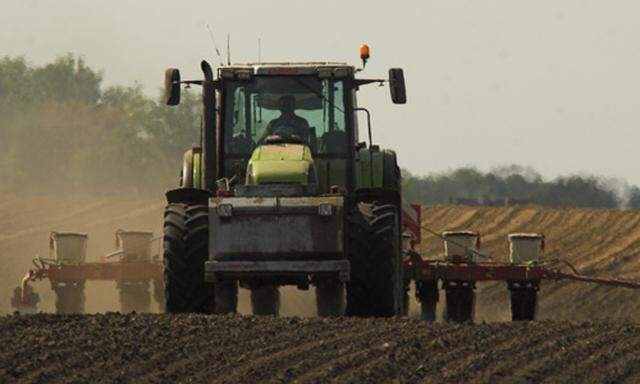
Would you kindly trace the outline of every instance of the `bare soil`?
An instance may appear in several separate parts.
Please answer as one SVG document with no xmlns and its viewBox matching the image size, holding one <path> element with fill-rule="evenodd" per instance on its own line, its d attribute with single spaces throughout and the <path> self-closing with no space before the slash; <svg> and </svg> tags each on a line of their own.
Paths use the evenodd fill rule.
<svg viewBox="0 0 640 384">
<path fill-rule="evenodd" d="M 640 382 L 640 292 L 568 282 L 544 282 L 540 295 L 539 318 L 548 320 L 526 323 L 496 322 L 509 319 L 508 295 L 504 284 L 484 284 L 477 290 L 476 325 L 430 323 L 409 319 L 331 319 L 280 317 L 129 314 L 7 316 L 0 318 L 0 383 L 99 382 L 224 382 L 480 382 L 484 383 L 593 382 Z M 528 207 L 488 208 L 445 206 L 423 208 L 423 224 L 434 230 L 471 229 L 483 233 L 483 250 L 498 259 L 505 259 L 508 252 L 506 237 L 511 232 L 543 232 L 547 237 L 547 258 L 564 257 L 587 274 L 640 280 L 640 211 L 630 211 Z M 113 234 L 116 229 L 151 230 L 160 235 L 163 198 L 124 197 L 26 197 L 0 195 L 0 313 L 10 313 L 9 296 L 36 254 L 46 256 L 49 231 L 89 232 L 89 260 L 94 260 L 114 249 Z M 86 310 L 91 313 L 118 310 L 116 283 L 88 283 Z M 286 289 L 281 309 L 284 316 L 314 316 L 313 293 Z M 437 257 L 442 251 L 441 241 L 425 232 L 422 250 L 427 257 Z M 43 300 L 40 310 L 53 311 L 53 295 L 45 281 L 35 285 Z M 246 292 L 241 292 L 240 312 L 248 312 Z M 413 301 L 412 315 L 419 310 Z"/>
<path fill-rule="evenodd" d="M 530 383 L 549 382 L 623 382 L 636 383 L 640 377 L 640 325 L 625 323 L 554 322 L 502 323 L 463 325 L 425 322 L 407 319 L 355 319 L 281 318 L 248 316 L 162 315 L 111 314 L 62 316 L 55 315 L 9 316 L 0 319 L 0 382 L 32 383 L 67 382 L 161 382 L 272 383 L 359 382 L 434 382 Z"/>
</svg>

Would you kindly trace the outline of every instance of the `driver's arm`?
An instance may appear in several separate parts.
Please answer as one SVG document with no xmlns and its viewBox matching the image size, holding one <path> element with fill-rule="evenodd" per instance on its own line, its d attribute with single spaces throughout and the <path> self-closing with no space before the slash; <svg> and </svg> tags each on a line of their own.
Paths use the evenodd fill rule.
<svg viewBox="0 0 640 384">
<path fill-rule="evenodd" d="M 308 143 L 309 143 L 310 139 L 309 137 L 310 133 L 310 127 L 308 121 L 304 118 L 297 116 L 295 117 L 297 117 L 295 126 L 296 126 L 298 132 L 297 133 L 300 138 L 304 141 Z"/>
<path fill-rule="evenodd" d="M 264 132 L 261 137 L 257 140 L 256 145 L 261 145 L 266 138 L 271 135 L 272 135 L 277 119 L 274 119 L 270 121 L 266 127 Z"/>
</svg>

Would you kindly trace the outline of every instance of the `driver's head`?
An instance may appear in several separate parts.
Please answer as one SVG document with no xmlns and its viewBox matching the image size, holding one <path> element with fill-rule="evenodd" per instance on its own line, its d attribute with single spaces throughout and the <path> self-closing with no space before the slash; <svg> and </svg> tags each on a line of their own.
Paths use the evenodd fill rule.
<svg viewBox="0 0 640 384">
<path fill-rule="evenodd" d="M 295 99 L 293 96 L 289 95 L 284 95 L 286 96 L 282 96 L 279 100 L 279 108 L 282 114 L 292 114 L 295 110 L 296 106 Z"/>
</svg>

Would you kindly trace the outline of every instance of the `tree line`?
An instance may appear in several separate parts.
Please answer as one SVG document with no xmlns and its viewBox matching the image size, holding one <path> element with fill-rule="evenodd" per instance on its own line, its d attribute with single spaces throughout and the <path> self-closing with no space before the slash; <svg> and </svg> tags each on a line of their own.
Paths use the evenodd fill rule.
<svg viewBox="0 0 640 384">
<path fill-rule="evenodd" d="M 513 165 L 494 169 L 489 172 L 484 172 L 468 167 L 426 176 L 416 176 L 407 171 L 403 171 L 403 195 L 406 200 L 426 205 L 455 203 L 464 204 L 495 205 L 532 204 L 559 207 L 630 208 L 640 208 L 640 189 L 617 180 L 612 180 L 594 176 L 582 176 L 576 175 L 559 177 L 553 180 L 545 180 L 532 168 Z"/>
<path fill-rule="evenodd" d="M 201 102 L 195 93 L 185 92 L 180 107 L 169 108 L 144 94 L 140 85 L 102 87 L 103 74 L 87 66 L 83 59 L 68 55 L 42 66 L 32 66 L 23 58 L 3 58 L 0 63 L 0 191 L 41 193 L 58 192 L 126 193 L 158 190 L 176 185 L 182 153 L 199 139 Z"/>
<path fill-rule="evenodd" d="M 178 107 L 167 107 L 161 101 L 161 95 L 154 99 L 147 96 L 140 85 L 104 87 L 102 73 L 89 67 L 82 58 L 67 54 L 45 65 L 34 66 L 21 57 L 0 59 L 0 192 L 32 193 L 155 193 L 176 186 L 183 152 L 200 140 L 201 104 L 198 90 L 183 92 L 181 103 Z M 463 168 L 444 173 L 416 176 L 404 170 L 403 191 L 406 200 L 424 204 L 447 204 L 459 199 L 473 199 L 480 202 L 509 199 L 554 206 L 604 207 L 608 208 L 624 206 L 640 209 L 640 189 L 633 187 L 613 188 L 609 181 L 595 177 L 569 176 L 547 181 L 530 168 L 511 166 L 484 173 L 472 168 Z"/>
</svg>

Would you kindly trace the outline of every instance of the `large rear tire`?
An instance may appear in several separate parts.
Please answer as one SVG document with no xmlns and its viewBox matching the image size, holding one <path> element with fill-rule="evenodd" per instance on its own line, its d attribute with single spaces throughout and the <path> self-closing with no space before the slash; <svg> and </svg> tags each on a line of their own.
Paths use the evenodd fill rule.
<svg viewBox="0 0 640 384">
<path fill-rule="evenodd" d="M 321 280 L 317 282 L 315 291 L 316 297 L 317 312 L 319 317 L 337 317 L 342 315 L 344 311 L 344 285 L 342 282 L 335 280 Z"/>
<path fill-rule="evenodd" d="M 278 287 L 270 285 L 265 285 L 253 288 L 252 287 L 250 296 L 251 300 L 252 313 L 255 315 L 271 315 L 278 316 L 280 305 L 280 295 Z"/>
<path fill-rule="evenodd" d="M 347 315 L 363 317 L 383 317 L 402 316 L 404 303 L 403 297 L 404 291 L 402 273 L 402 263 L 400 233 L 400 225 L 398 209 L 394 204 L 381 205 L 361 203 L 350 213 L 348 231 L 349 245 L 349 258 L 351 265 L 351 278 L 347 286 Z"/>
<path fill-rule="evenodd" d="M 213 295 L 212 288 L 204 282 L 204 264 L 208 257 L 208 211 L 206 205 L 195 205 L 177 204 L 168 204 L 165 211 L 164 232 L 165 298 L 166 311 L 170 313 L 192 312 L 203 313 L 210 313 L 213 308 Z"/>
</svg>

